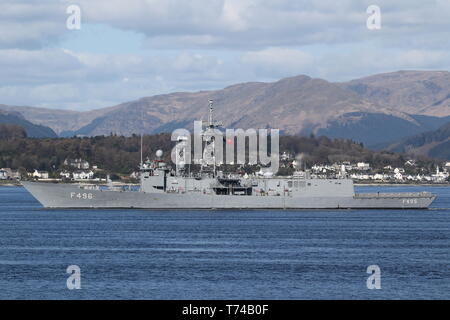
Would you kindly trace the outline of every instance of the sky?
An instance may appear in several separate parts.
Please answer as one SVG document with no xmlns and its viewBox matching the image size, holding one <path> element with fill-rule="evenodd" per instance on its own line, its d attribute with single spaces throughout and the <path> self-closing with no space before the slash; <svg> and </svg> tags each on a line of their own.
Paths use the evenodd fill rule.
<svg viewBox="0 0 450 320">
<path fill-rule="evenodd" d="M 303 74 L 332 81 L 345 81 L 373 74 L 403 70 L 450 70 L 450 0 L 319 0 L 313 1 L 291 0 L 63 0 L 0 0 L 0 104 L 32 106 L 82 111 L 111 106 L 143 97 L 174 92 L 219 89 L 242 82 L 257 81 L 271 82 L 286 77 Z M 380 29 L 368 29 L 367 20 L 373 14 L 366 9 L 375 4 L 380 10 Z M 80 11 L 80 28 L 72 28 L 74 11 L 68 10 L 75 5 Z"/>
</svg>

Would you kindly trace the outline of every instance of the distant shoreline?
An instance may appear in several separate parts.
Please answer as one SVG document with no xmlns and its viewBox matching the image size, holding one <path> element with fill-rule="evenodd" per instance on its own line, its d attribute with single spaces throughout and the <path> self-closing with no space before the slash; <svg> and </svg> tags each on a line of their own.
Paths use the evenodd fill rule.
<svg viewBox="0 0 450 320">
<path fill-rule="evenodd" d="M 0 187 L 9 187 L 20 186 L 20 183 L 4 183 L 0 182 Z"/>
</svg>

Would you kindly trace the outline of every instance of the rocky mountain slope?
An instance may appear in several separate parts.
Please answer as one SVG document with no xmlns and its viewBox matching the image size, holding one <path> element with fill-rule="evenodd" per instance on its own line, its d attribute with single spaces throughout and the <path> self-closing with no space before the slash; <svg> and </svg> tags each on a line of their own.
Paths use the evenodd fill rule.
<svg viewBox="0 0 450 320">
<path fill-rule="evenodd" d="M 425 155 L 430 157 L 450 160 L 450 121 L 437 130 L 423 133 L 402 140 L 389 146 L 387 149 L 392 151 L 401 152 L 406 152 L 418 155 Z"/>
<path fill-rule="evenodd" d="M 441 117 L 450 115 L 450 72 L 444 71 L 399 71 L 397 72 L 380 74 L 358 79 L 342 84 L 343 87 L 357 93 L 360 97 L 369 101 L 392 109 L 410 114 L 421 114 Z"/>
<path fill-rule="evenodd" d="M 25 129 L 26 133 L 28 137 L 39 138 L 56 138 L 57 134 L 50 128 L 45 126 L 39 125 L 34 124 L 24 119 L 22 115 L 19 113 L 0 111 L 0 124 L 12 124 L 17 125 Z"/>
<path fill-rule="evenodd" d="M 12 106 L 0 104 L 0 111 L 20 114 L 27 120 L 35 124 L 41 125 L 49 127 L 59 134 L 63 131 L 68 130 L 76 130 L 89 123 L 94 119 L 106 113 L 110 112 L 113 108 L 105 108 L 84 112 L 80 112 L 69 110 L 50 109 L 24 106 Z"/>
<path fill-rule="evenodd" d="M 177 93 L 145 98 L 118 106 L 112 111 L 98 118 L 92 123 L 75 132 L 88 135 L 107 134 L 112 131 L 117 133 L 126 135 L 143 130 L 149 133 L 154 133 L 164 131 L 169 132 L 176 128 L 186 126 L 191 127 L 194 120 L 207 117 L 209 99 L 214 99 L 217 119 L 222 121 L 225 127 L 234 128 L 262 128 L 267 127 L 278 128 L 287 133 L 294 134 L 303 131 L 311 131 L 326 124 L 328 120 L 334 118 L 343 113 L 362 110 L 369 111 L 379 110 L 383 108 L 366 102 L 354 93 L 344 89 L 337 85 L 320 79 L 314 79 L 304 76 L 300 76 L 281 80 L 275 83 L 249 83 L 232 86 L 222 90 L 191 93 Z"/>
</svg>

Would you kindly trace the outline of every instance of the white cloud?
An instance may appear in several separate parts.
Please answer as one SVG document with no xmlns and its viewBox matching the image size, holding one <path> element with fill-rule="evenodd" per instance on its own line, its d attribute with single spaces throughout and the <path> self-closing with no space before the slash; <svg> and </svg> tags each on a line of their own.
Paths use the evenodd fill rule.
<svg viewBox="0 0 450 320">
<path fill-rule="evenodd" d="M 6 50 L 0 50 L 0 85 L 17 85 L 51 83 L 65 81 L 69 81 L 75 77 L 79 78 L 81 65 L 79 60 L 71 56 L 66 54 L 60 50 L 35 50 L 31 51 L 16 49 L 8 49 Z"/>
<path fill-rule="evenodd" d="M 75 2 L 82 8 L 82 23 L 103 23 L 120 29 L 131 30 L 145 35 L 149 44 L 153 47 L 170 49 L 184 47 L 184 49 L 205 48 L 216 48 L 260 50 L 270 46 L 293 46 L 316 44 L 330 44 L 366 41 L 372 38 L 382 38 L 386 46 L 395 47 L 401 45 L 407 46 L 413 41 L 419 46 L 423 41 L 427 48 L 443 46 L 443 34 L 448 35 L 449 30 L 450 0 L 436 0 L 431 3 L 419 0 L 379 0 L 375 3 L 381 7 L 382 19 L 382 30 L 378 32 L 371 32 L 366 29 L 367 7 L 373 4 L 372 0 L 350 0 L 342 1 L 320 0 L 313 1 L 299 0 L 129 0 L 79 0 Z M 42 0 L 3 0 L 0 4 L 0 48 L 37 48 L 56 43 L 71 33 L 66 28 L 65 23 L 67 16 L 65 9 L 69 4 L 74 4 L 72 0 Z"/>
<path fill-rule="evenodd" d="M 176 91 L 214 89 L 245 81 L 273 81 L 283 77 L 304 74 L 329 80 L 346 80 L 375 73 L 404 69 L 440 69 L 444 66 L 450 67 L 450 54 L 444 51 L 418 50 L 397 51 L 393 50 L 372 50 L 347 52 L 345 48 L 340 48 L 340 53 L 324 53 L 315 55 L 298 49 L 273 47 L 257 51 L 249 51 L 236 58 L 232 56 L 222 59 L 212 54 L 198 53 L 188 51 L 162 56 L 157 54 L 144 56 L 135 54 L 103 54 L 79 53 L 60 49 L 31 51 L 23 50 L 0 50 L 0 90 L 1 104 L 30 105 L 57 108 L 71 108 L 79 110 L 109 106 L 147 96 Z"/>
<path fill-rule="evenodd" d="M 418 0 L 347 0 L 343 1 L 323 0 L 310 1 L 300 0 L 79 0 L 2 0 L 0 7 L 0 103 L 81 109 L 107 106 L 144 96 L 175 91 L 220 88 L 239 82 L 276 80 L 283 77 L 304 74 L 333 81 L 344 80 L 375 73 L 405 69 L 450 69 L 450 45 L 447 40 L 450 36 L 450 0 L 436 0 L 429 2 Z M 117 45 L 107 54 L 96 53 L 86 47 L 68 50 L 58 47 L 62 39 L 71 38 L 75 33 L 66 29 L 66 7 L 73 2 L 81 6 L 82 24 L 100 24 L 123 30 L 137 32 L 143 40 L 144 49 L 130 50 L 128 54 L 114 52 Z M 381 7 L 382 30 L 372 31 L 366 29 L 366 8 L 373 3 Z M 110 40 L 104 39 L 98 46 L 107 46 Z"/>
<path fill-rule="evenodd" d="M 146 96 L 178 90 L 194 90 L 200 86 L 206 89 L 219 86 L 216 81 L 223 81 L 226 67 L 221 60 L 209 55 L 187 52 L 164 56 L 152 55 L 144 56 L 132 54 L 102 54 L 80 53 L 59 49 L 30 51 L 15 49 L 13 50 L 0 50 L 0 96 L 3 104 L 15 104 L 65 108 L 76 105 L 77 109 L 81 109 L 106 106 Z"/>
<path fill-rule="evenodd" d="M 40 1 L 32 0 L 3 0 L 0 3 L 0 48 L 17 48 L 34 49 L 41 48 L 49 44 L 57 42 L 62 38 L 66 31 L 65 21 L 66 17 L 63 4 L 57 1 L 45 0 Z"/>
<path fill-rule="evenodd" d="M 300 50 L 285 48 L 270 48 L 259 51 L 253 51 L 245 53 L 241 59 L 244 64 L 251 66 L 255 73 L 262 75 L 268 75 L 281 77 L 291 75 L 305 74 L 311 72 L 314 67 L 315 60 L 313 56 Z"/>
<path fill-rule="evenodd" d="M 338 81 L 344 81 L 373 74 L 401 70 L 450 70 L 450 53 L 439 50 L 418 50 L 414 49 L 408 50 L 398 50 L 373 47 L 368 47 L 363 50 L 355 50 L 347 51 L 343 48 L 332 53 L 327 53 L 321 56 L 318 60 L 315 76 Z"/>
<path fill-rule="evenodd" d="M 421 1 L 399 0 L 394 2 L 389 0 L 378 0 L 377 5 L 381 7 L 384 31 L 377 34 L 366 30 L 367 7 L 374 2 L 370 0 L 355 0 L 339 1 L 319 0 L 313 1 L 291 0 L 129 0 L 125 2 L 118 0 L 79 0 L 86 18 L 90 22 L 106 23 L 116 27 L 135 31 L 145 34 L 153 47 L 175 48 L 181 45 L 193 48 L 206 47 L 235 49 L 243 47 L 257 49 L 269 46 L 293 46 L 322 43 L 357 42 L 380 36 L 395 45 L 394 39 L 403 38 L 414 39 L 422 33 L 435 32 L 439 29 L 448 33 L 449 26 L 450 2 L 446 0 L 437 0 L 432 3 Z M 436 45 L 440 45 L 440 40 L 436 39 Z"/>
</svg>

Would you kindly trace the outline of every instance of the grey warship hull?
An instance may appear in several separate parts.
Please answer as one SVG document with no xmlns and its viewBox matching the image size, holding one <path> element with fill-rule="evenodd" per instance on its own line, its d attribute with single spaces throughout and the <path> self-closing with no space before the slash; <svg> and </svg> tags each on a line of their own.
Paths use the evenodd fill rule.
<svg viewBox="0 0 450 320">
<path fill-rule="evenodd" d="M 46 208 L 105 208 L 168 209 L 423 209 L 428 208 L 436 197 L 430 193 L 399 193 L 351 194 L 334 194 L 330 191 L 327 196 L 322 195 L 294 196 L 290 193 L 284 193 L 278 196 L 256 195 L 247 196 L 206 194 L 202 192 L 180 193 L 149 193 L 138 191 L 117 191 L 87 188 L 80 185 L 31 182 L 22 182 L 23 186 Z"/>
</svg>

